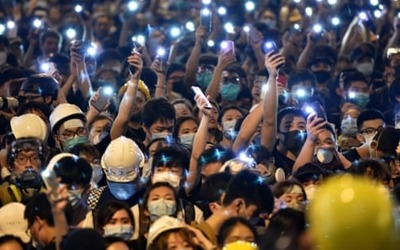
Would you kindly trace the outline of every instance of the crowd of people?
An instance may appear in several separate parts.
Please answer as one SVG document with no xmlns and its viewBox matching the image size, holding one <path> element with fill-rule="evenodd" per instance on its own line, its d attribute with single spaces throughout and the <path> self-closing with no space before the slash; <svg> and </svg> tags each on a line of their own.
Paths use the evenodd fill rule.
<svg viewBox="0 0 400 250">
<path fill-rule="evenodd" d="M 5 0 L 0 2 L 0 250 L 41 249 L 74 250 L 85 249 L 102 250 L 225 249 L 264 250 L 398 249 L 400 241 L 400 2 L 381 0 L 258 0 L 84 0 Z"/>
</svg>

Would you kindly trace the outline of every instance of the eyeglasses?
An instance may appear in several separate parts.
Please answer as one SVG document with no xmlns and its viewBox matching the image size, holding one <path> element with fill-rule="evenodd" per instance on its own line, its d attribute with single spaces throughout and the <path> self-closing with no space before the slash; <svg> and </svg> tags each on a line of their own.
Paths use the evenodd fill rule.
<svg viewBox="0 0 400 250">
<path fill-rule="evenodd" d="M 37 95 L 33 96 L 24 96 L 24 99 L 27 101 L 33 101 L 38 98 L 43 97 L 40 95 Z"/>
<path fill-rule="evenodd" d="M 77 134 L 79 137 L 84 136 L 86 135 L 88 130 L 84 127 L 80 127 L 75 131 L 65 130 L 61 135 L 62 138 L 66 140 L 73 139 Z"/>
<path fill-rule="evenodd" d="M 378 132 L 384 127 L 379 127 L 378 129 L 372 128 L 367 128 L 363 130 L 360 131 L 361 134 L 365 134 L 367 135 L 372 134 L 376 132 Z"/>
<path fill-rule="evenodd" d="M 225 83 L 229 83 L 227 82 L 235 83 L 239 84 L 240 82 L 240 78 L 238 77 L 229 77 L 231 78 L 227 77 L 223 77 L 224 84 Z"/>
<path fill-rule="evenodd" d="M 32 163 L 36 164 L 40 162 L 40 159 L 38 155 L 36 154 L 29 156 L 23 155 L 21 154 L 17 156 L 15 160 L 16 160 L 16 161 L 19 165 L 23 165 L 27 163 L 28 161 L 28 160 Z"/>
</svg>

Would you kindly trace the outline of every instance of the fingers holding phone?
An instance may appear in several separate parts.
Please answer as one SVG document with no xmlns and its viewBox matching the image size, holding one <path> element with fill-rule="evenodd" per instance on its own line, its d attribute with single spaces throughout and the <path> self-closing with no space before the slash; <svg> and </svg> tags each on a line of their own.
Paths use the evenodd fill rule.
<svg viewBox="0 0 400 250">
<path fill-rule="evenodd" d="M 132 53 L 128 58 L 127 60 L 130 66 L 131 78 L 133 80 L 139 80 L 143 67 L 143 62 L 141 54 L 137 51 L 132 51 Z"/>
<path fill-rule="evenodd" d="M 111 86 L 106 86 L 104 87 L 100 87 L 97 91 L 92 97 L 89 103 L 90 103 L 91 108 L 92 107 L 99 112 L 105 111 L 111 103 L 111 98 L 113 97 L 114 91 Z"/>
</svg>

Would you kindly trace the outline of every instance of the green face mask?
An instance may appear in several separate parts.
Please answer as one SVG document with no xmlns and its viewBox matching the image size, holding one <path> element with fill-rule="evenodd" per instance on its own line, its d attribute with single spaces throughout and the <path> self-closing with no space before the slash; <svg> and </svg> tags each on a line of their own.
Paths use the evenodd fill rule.
<svg viewBox="0 0 400 250">
<path fill-rule="evenodd" d="M 75 135 L 74 138 L 70 139 L 71 140 L 66 140 L 66 151 L 67 151 L 71 150 L 74 146 L 79 144 L 88 143 L 88 135 L 82 136 Z"/>
<path fill-rule="evenodd" d="M 233 83 L 229 83 L 224 85 L 220 88 L 220 93 L 223 99 L 227 101 L 235 101 L 237 98 L 240 92 L 240 86 L 237 84 Z"/>
<path fill-rule="evenodd" d="M 368 94 L 360 93 L 358 93 L 353 99 L 352 97 L 352 102 L 356 104 L 359 107 L 363 109 L 366 108 L 366 107 L 369 102 L 370 97 L 369 96 Z"/>
<path fill-rule="evenodd" d="M 205 72 L 204 72 L 197 74 L 197 82 L 201 89 L 205 90 L 207 88 L 211 81 L 213 77 L 213 72 L 209 72 L 207 71 Z"/>
</svg>

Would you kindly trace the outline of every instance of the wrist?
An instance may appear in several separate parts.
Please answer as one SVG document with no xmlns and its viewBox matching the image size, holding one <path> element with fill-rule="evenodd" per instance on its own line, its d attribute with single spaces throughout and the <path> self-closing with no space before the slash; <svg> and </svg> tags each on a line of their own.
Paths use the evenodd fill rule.
<svg viewBox="0 0 400 250">
<path fill-rule="evenodd" d="M 134 87 L 134 88 L 138 86 L 138 80 L 134 79 L 132 79 L 127 82 L 127 87 Z"/>
</svg>

